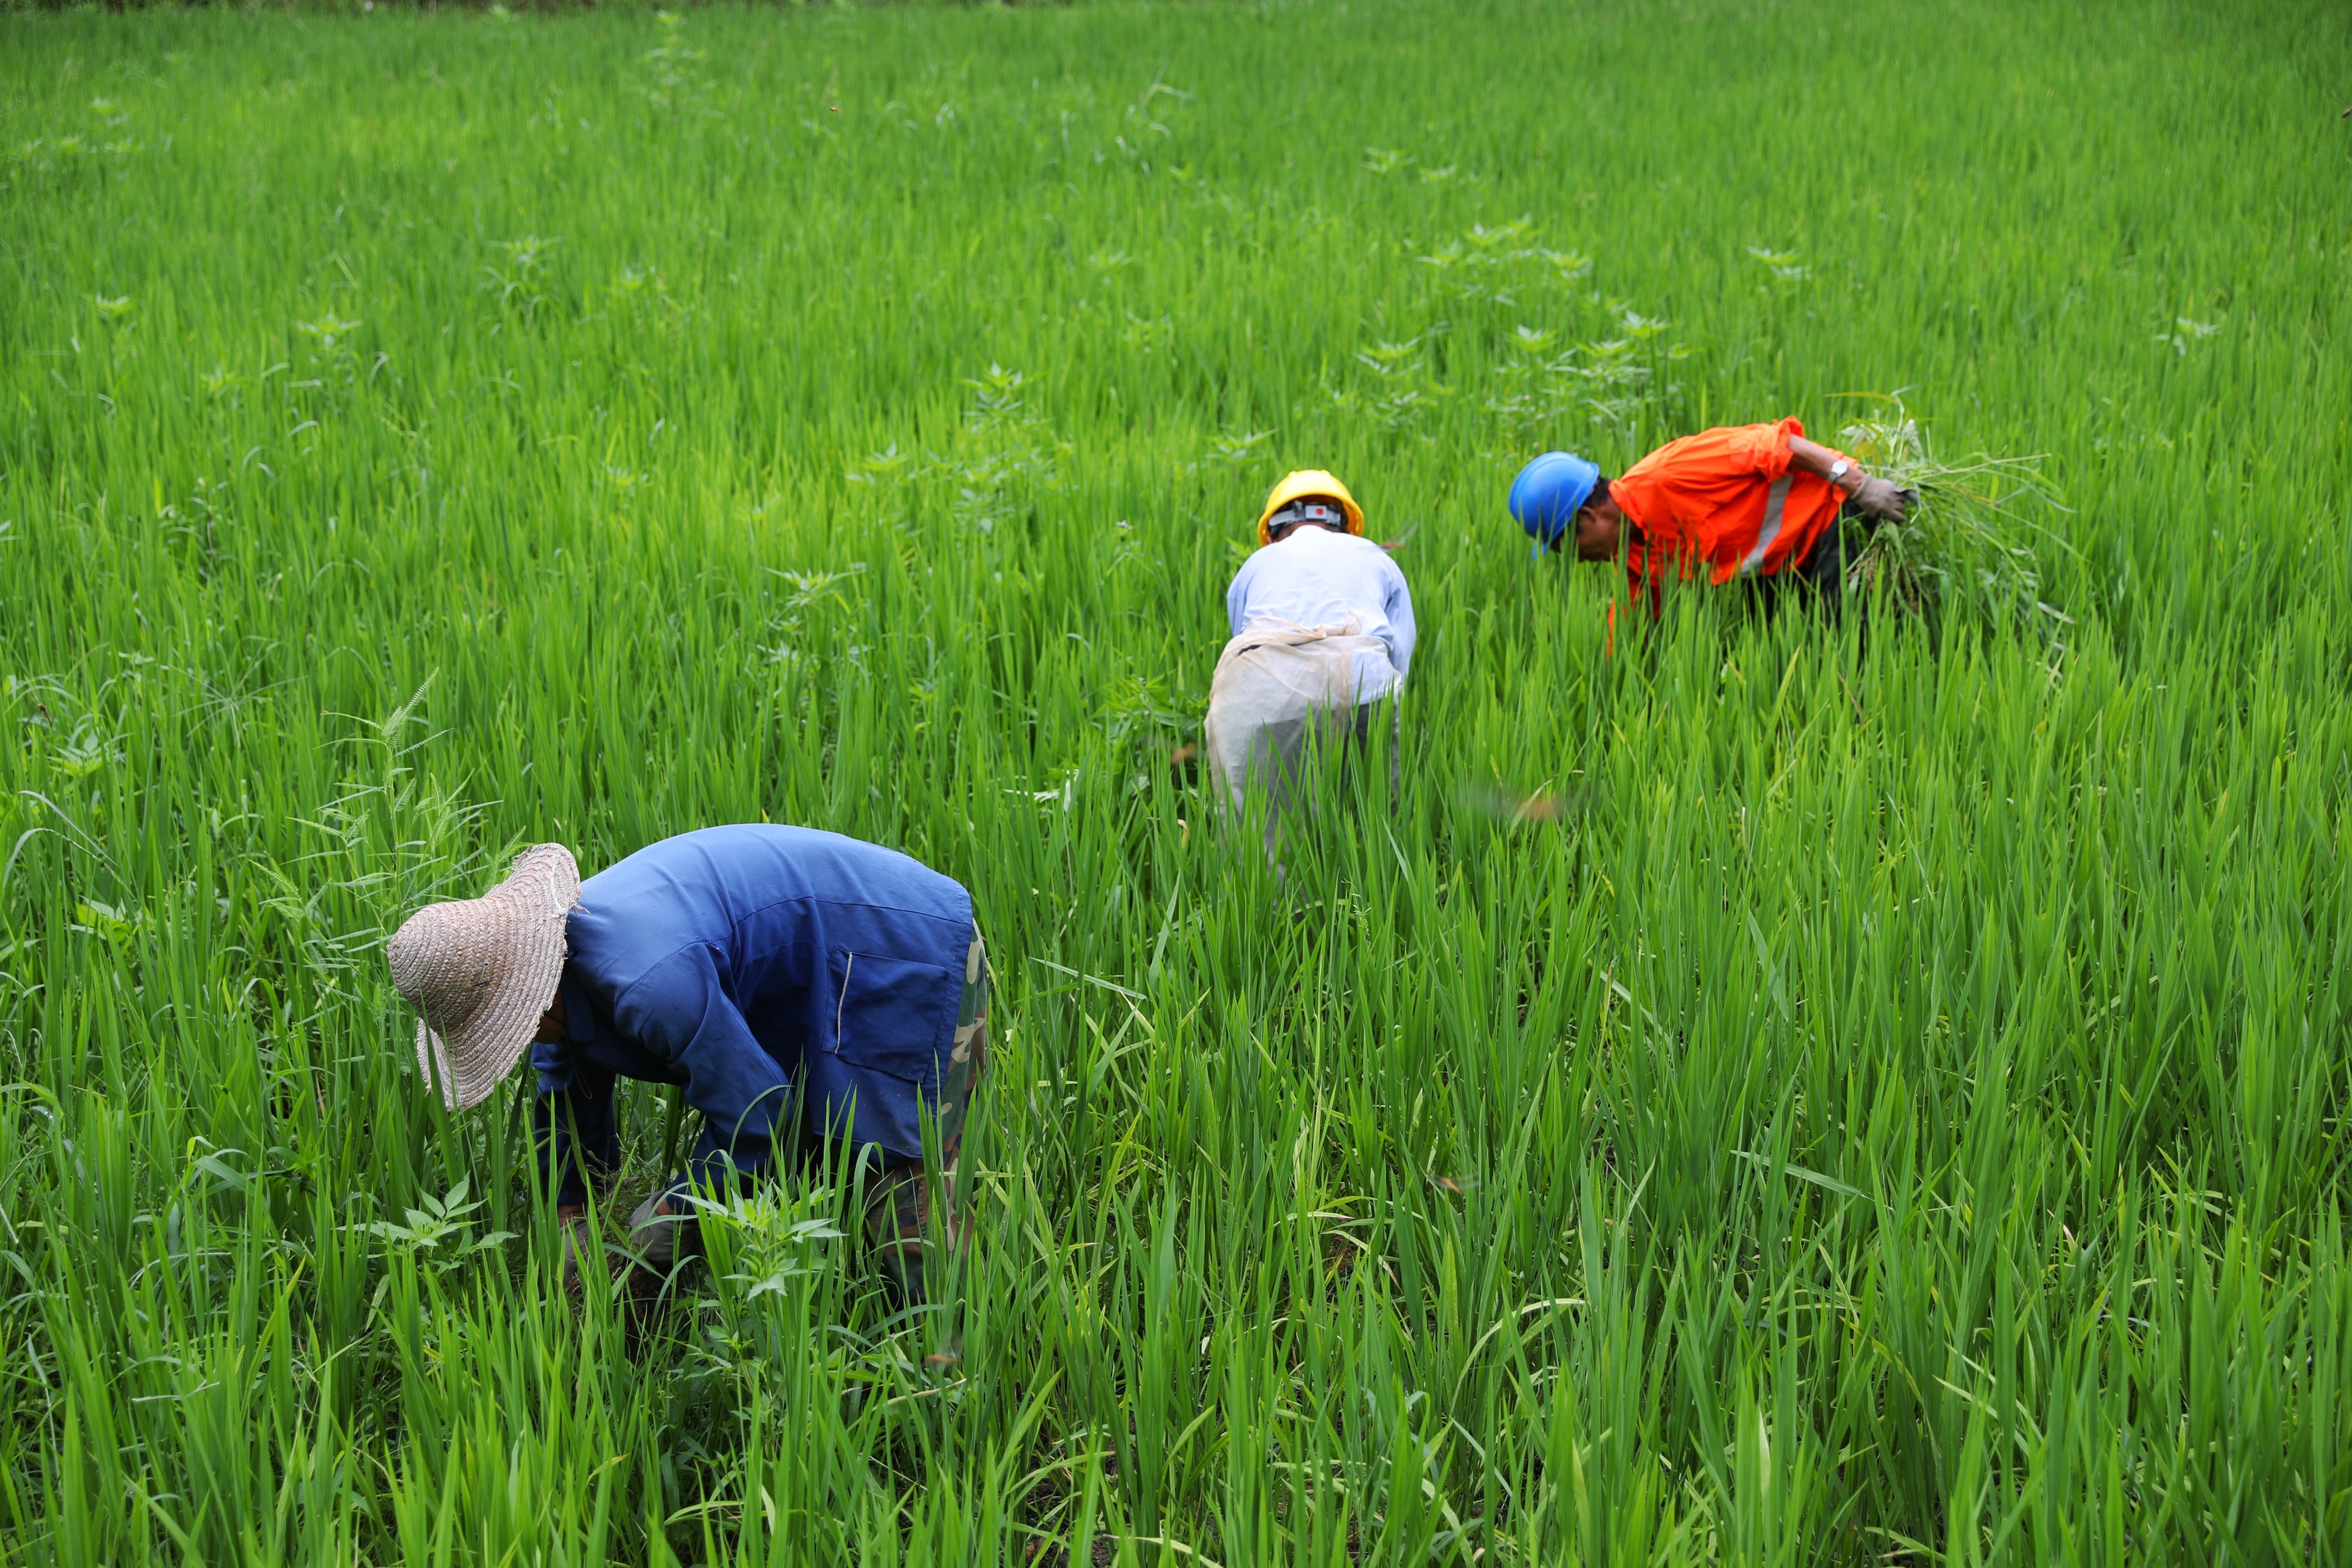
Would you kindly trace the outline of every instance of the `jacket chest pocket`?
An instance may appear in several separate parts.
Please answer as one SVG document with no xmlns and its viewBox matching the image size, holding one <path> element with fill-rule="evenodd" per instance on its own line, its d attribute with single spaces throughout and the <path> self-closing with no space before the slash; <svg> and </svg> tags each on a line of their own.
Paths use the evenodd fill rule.
<svg viewBox="0 0 2352 1568">
<path fill-rule="evenodd" d="M 962 978 L 958 972 L 927 963 L 833 948 L 827 955 L 833 1005 L 832 1049 L 845 1062 L 918 1083 L 935 1084 L 950 1045 Z"/>
</svg>

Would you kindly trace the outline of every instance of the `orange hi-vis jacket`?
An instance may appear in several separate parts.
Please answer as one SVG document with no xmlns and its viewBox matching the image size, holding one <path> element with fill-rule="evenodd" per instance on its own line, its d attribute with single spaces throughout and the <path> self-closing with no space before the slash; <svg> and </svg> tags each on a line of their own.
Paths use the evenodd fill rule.
<svg viewBox="0 0 2352 1568">
<path fill-rule="evenodd" d="M 1627 555 L 1629 597 L 1638 597 L 1644 582 L 1651 585 L 1654 614 L 1658 586 L 1671 571 L 1686 580 L 1704 567 L 1714 584 L 1737 577 L 1771 575 L 1800 563 L 1837 520 L 1845 494 L 1825 479 L 1792 468 L 1789 437 L 1805 434 L 1801 420 L 1790 416 L 1776 423 L 1709 429 L 1673 441 L 1645 458 L 1612 483 L 1609 492 L 1635 531 Z"/>
</svg>

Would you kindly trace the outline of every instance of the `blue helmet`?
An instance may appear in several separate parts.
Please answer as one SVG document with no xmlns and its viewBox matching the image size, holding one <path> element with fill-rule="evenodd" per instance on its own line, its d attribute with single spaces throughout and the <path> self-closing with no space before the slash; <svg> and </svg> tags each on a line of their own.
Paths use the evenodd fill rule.
<svg viewBox="0 0 2352 1568">
<path fill-rule="evenodd" d="M 1508 509 L 1533 541 L 1531 559 L 1572 528 L 1577 511 L 1586 504 L 1601 474 L 1597 465 L 1572 453 L 1555 451 L 1543 454 L 1528 463 L 1515 479 L 1509 493 Z"/>
</svg>

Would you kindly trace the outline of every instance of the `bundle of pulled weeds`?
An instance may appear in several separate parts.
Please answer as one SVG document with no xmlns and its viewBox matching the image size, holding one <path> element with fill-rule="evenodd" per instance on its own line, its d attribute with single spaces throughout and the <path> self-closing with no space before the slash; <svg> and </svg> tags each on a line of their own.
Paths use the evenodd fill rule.
<svg viewBox="0 0 2352 1568">
<path fill-rule="evenodd" d="M 1859 420 L 1840 431 L 1840 444 L 1865 468 L 1917 494 L 1907 521 L 1878 525 L 1848 561 L 1848 590 L 1875 587 L 1907 612 L 1925 614 L 1945 606 L 1969 606 L 2031 627 L 2054 639 L 2073 619 L 2046 598 L 2041 545 L 2075 555 L 2073 547 L 2039 519 L 2048 510 L 2064 510 L 2042 471 L 2042 456 L 2003 457 L 1979 452 L 1958 461 L 1941 460 L 1931 451 L 1927 434 L 1896 397 L 1883 418 Z"/>
</svg>

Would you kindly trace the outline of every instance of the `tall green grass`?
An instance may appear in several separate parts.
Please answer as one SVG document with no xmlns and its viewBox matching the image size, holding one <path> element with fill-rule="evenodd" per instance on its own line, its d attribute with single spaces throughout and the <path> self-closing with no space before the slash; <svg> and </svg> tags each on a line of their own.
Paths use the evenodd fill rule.
<svg viewBox="0 0 2352 1568">
<path fill-rule="evenodd" d="M 2070 1563 L 2352 1561 L 2352 1268 L 2345 1239 L 2352 761 L 2344 82 L 2352 26 L 2335 6 L 1355 5 L 478 15 L 195 12 L 0 17 L 0 1557 L 29 1563 Z M 972 887 L 998 962 L 999 1058 L 967 1154 L 977 1226 L 955 1310 L 892 1317 L 813 1176 L 714 1224 L 710 1274 L 650 1339 L 551 1285 L 551 1223 L 525 1179 L 525 1086 L 455 1119 L 419 1089 L 380 942 L 420 900 L 478 890 L 516 843 L 560 837 L 591 870 L 666 833 L 766 816 L 901 846 Z M 2072 620 L 2054 639 L 1968 616 L 1759 620 L 1731 596 L 1680 592 L 1603 657 L 1611 575 L 1530 563 L 1499 502 L 1526 455 L 1572 443 L 1614 471 L 1672 434 L 1794 411 L 1829 437 L 1896 391 L 1947 451 L 2039 452 L 2067 500 L 2038 591 Z M 1404 709 L 1404 795 L 1336 808 L 1280 881 L 1167 761 L 1196 731 L 1231 573 L 1271 479 L 1309 463 L 1340 471 L 1402 554 L 1425 633 Z M 660 1101 L 627 1100 L 636 1178 L 659 1158 Z M 1479 807 L 1496 792 L 1553 803 L 1517 822 Z"/>
</svg>

